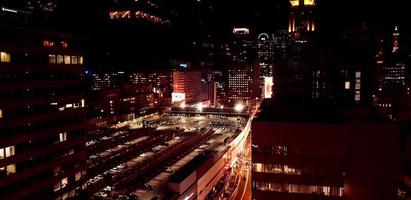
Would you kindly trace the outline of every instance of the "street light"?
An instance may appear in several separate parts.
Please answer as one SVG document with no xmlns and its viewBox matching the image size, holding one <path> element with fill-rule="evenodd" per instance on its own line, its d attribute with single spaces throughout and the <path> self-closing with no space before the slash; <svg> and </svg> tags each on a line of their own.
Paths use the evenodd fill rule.
<svg viewBox="0 0 411 200">
<path fill-rule="evenodd" d="M 244 105 L 241 103 L 237 103 L 236 105 L 235 103 L 234 110 L 237 112 L 242 112 L 244 109 Z"/>
</svg>

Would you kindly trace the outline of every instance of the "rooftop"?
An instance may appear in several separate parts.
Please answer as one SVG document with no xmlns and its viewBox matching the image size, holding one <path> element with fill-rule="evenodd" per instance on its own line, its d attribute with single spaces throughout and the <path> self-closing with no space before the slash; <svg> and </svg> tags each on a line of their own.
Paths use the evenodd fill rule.
<svg viewBox="0 0 411 200">
<path fill-rule="evenodd" d="M 216 152 L 207 150 L 203 152 L 190 161 L 176 172 L 176 173 L 171 176 L 169 180 L 170 183 L 179 183 L 183 181 L 185 179 L 191 174 L 197 170 L 202 164 L 206 162 L 210 159 L 213 158 Z"/>
<path fill-rule="evenodd" d="M 386 122 L 387 120 L 378 115 L 374 109 L 366 107 L 338 107 L 338 105 L 331 103 L 322 103 L 303 105 L 286 105 L 280 104 L 273 99 L 265 99 L 261 105 L 253 121 L 285 122 L 308 123 L 334 123 L 367 121 L 382 122 Z"/>
</svg>

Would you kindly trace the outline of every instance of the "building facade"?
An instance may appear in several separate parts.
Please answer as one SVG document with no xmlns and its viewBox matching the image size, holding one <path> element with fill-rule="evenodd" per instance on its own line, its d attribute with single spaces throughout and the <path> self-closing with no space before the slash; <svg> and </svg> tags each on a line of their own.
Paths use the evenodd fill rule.
<svg viewBox="0 0 411 200">
<path fill-rule="evenodd" d="M 37 30 L 15 29 L 1 28 L 0 54 L 1 52 L 0 74 L 0 199 L 7 199 L 56 199 L 65 199 L 79 195 L 86 186 L 86 180 L 85 125 L 85 109 L 84 84 L 81 76 L 83 60 L 82 52 L 76 49 L 77 40 L 69 36 Z"/>
<path fill-rule="evenodd" d="M 247 28 L 233 28 L 233 38 L 230 44 L 226 46 L 225 53 L 227 61 L 227 71 L 226 96 L 229 104 L 233 104 L 237 102 L 244 102 L 259 97 L 260 93 L 259 88 L 259 66 L 257 63 L 257 51 L 255 42 L 251 39 L 250 30 Z"/>
<path fill-rule="evenodd" d="M 397 199 L 397 184 L 400 179 L 400 150 L 399 143 L 400 127 L 390 122 L 377 120 L 369 116 L 369 110 L 357 109 L 344 110 L 340 114 L 336 114 L 332 108 L 322 108 L 274 109 L 263 105 L 261 111 L 257 114 L 252 124 L 252 191 L 253 199 L 330 199 L 334 200 L 343 199 L 348 200 Z M 384 146 L 383 150 L 379 146 Z"/>
<path fill-rule="evenodd" d="M 180 70 L 182 71 L 173 71 L 173 85 L 172 102 L 179 102 L 183 101 L 189 104 L 196 103 L 200 102 L 202 99 L 201 100 L 202 84 L 202 76 L 200 71 L 184 70 Z"/>
</svg>

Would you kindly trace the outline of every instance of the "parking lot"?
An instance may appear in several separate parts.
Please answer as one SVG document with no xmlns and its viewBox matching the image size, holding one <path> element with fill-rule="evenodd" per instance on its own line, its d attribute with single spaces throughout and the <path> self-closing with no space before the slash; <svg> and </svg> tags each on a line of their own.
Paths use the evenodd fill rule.
<svg viewBox="0 0 411 200">
<path fill-rule="evenodd" d="M 88 161 L 90 166 L 88 184 L 94 199 L 121 199 L 127 196 L 135 196 L 139 199 L 149 199 L 162 196 L 166 187 L 168 178 L 176 171 L 202 152 L 207 149 L 221 151 L 225 149 L 224 144 L 227 140 L 236 136 L 247 121 L 240 117 L 208 116 L 182 116 L 160 115 L 151 115 L 135 120 L 123 122 L 106 130 L 113 133 L 104 136 L 99 139 L 95 139 L 88 141 L 88 148 L 93 149 L 100 149 L 94 147 L 102 142 L 109 141 L 115 144 L 119 139 L 121 144 L 112 145 L 108 148 L 91 154 Z M 132 138 L 129 140 L 124 141 L 124 138 Z"/>
</svg>

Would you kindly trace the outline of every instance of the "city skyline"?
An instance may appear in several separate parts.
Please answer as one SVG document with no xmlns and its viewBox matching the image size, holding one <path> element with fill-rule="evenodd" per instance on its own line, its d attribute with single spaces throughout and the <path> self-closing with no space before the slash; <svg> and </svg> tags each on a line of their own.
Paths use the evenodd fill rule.
<svg viewBox="0 0 411 200">
<path fill-rule="evenodd" d="M 0 4 L 0 199 L 113 200 L 272 200 L 410 200 L 411 196 L 411 32 L 409 8 L 403 0 L 384 2 L 348 0 L 340 1 L 316 0 L 94 0 L 2 0 Z"/>
</svg>

